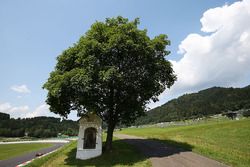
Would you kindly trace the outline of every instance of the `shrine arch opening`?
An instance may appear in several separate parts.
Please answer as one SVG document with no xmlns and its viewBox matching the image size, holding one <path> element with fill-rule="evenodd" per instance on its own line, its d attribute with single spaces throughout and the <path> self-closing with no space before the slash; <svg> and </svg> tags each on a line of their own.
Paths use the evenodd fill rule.
<svg viewBox="0 0 250 167">
<path fill-rule="evenodd" d="M 97 132 L 96 128 L 91 127 L 87 128 L 84 132 L 84 143 L 83 148 L 86 149 L 95 149 L 96 147 L 96 136 Z"/>
</svg>

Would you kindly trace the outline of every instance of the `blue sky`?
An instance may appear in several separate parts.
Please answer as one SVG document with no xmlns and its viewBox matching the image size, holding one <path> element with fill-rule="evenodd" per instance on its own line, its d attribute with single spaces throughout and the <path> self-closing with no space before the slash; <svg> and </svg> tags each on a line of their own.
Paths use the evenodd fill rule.
<svg viewBox="0 0 250 167">
<path fill-rule="evenodd" d="M 197 60 L 207 58 L 197 58 L 191 54 L 197 53 L 202 56 L 209 57 L 212 55 L 217 59 L 217 55 L 209 51 L 210 55 L 194 49 L 200 48 L 203 51 L 208 45 L 218 52 L 226 45 L 227 49 L 233 48 L 226 44 L 228 41 L 212 42 L 218 33 L 238 34 L 245 41 L 244 45 L 249 42 L 249 38 L 248 31 L 249 25 L 242 25 L 243 29 L 238 29 L 232 32 L 218 27 L 220 26 L 212 27 L 220 22 L 226 25 L 230 23 L 217 19 L 222 15 L 224 20 L 232 13 L 240 12 L 234 0 L 188 0 L 190 1 L 176 0 L 169 1 L 161 0 L 154 1 L 130 0 L 115 0 L 99 1 L 93 0 L 89 1 L 79 0 L 72 1 L 68 0 L 53 1 L 49 0 L 30 0 L 16 1 L 2 0 L 0 3 L 0 76 L 1 80 L 0 85 L 0 112 L 10 113 L 14 117 L 29 117 L 41 115 L 54 115 L 48 112 L 48 107 L 44 102 L 46 98 L 46 91 L 42 89 L 42 85 L 47 79 L 56 64 L 56 57 L 66 49 L 78 40 L 80 36 L 84 34 L 95 21 L 103 21 L 108 17 L 115 17 L 119 15 L 132 19 L 139 17 L 141 22 L 140 29 L 147 29 L 150 37 L 160 34 L 167 34 L 171 42 L 170 50 L 171 54 L 167 59 L 171 60 L 178 74 L 180 73 L 180 80 L 174 88 L 163 93 L 160 97 L 160 101 L 154 104 L 150 104 L 150 107 L 154 107 L 163 103 L 181 94 L 213 86 L 232 86 L 241 87 L 250 83 L 246 76 L 250 76 L 249 73 L 243 75 L 240 70 L 236 75 L 242 74 L 242 77 L 236 81 L 230 80 L 230 68 L 223 69 L 212 68 L 210 65 L 204 65 Z M 241 53 L 235 51 L 232 56 L 240 54 L 243 56 L 236 58 L 248 64 L 249 57 L 248 52 Z M 211 74 L 218 73 L 218 76 L 223 75 L 223 80 L 218 80 L 218 78 L 208 79 Z M 245 0 L 245 5 L 241 0 L 238 4 L 248 11 L 250 9 Z M 188 62 L 194 59 L 199 65 L 188 66 Z M 249 16 L 246 11 L 245 15 L 239 14 L 233 17 L 247 18 Z M 197 78 L 197 71 L 205 71 L 200 74 L 204 77 Z M 231 59 L 224 57 L 226 61 L 230 67 Z M 202 14 L 210 9 L 206 17 Z M 187 83 L 190 79 L 195 80 L 194 83 Z M 73 114 L 69 118 L 76 119 Z M 187 75 L 196 78 L 186 78 Z M 197 39 L 198 43 L 192 43 Z M 188 70 L 192 71 L 185 75 Z M 206 42 L 208 36 L 210 41 Z M 198 46 L 201 43 L 206 45 Z M 218 14 L 221 10 L 223 14 Z M 240 21 L 236 23 L 244 24 Z M 202 17 L 204 21 L 201 24 Z"/>
</svg>

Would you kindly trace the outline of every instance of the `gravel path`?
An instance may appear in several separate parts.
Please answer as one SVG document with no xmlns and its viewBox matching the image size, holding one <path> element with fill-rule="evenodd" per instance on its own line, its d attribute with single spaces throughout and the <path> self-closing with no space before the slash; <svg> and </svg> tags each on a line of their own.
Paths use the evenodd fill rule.
<svg viewBox="0 0 250 167">
<path fill-rule="evenodd" d="M 140 151 L 148 158 L 149 158 L 152 163 L 152 167 L 229 167 L 217 161 L 216 161 L 197 154 L 192 152 L 193 151 L 187 151 L 182 149 L 167 145 L 157 141 L 143 138 L 139 137 L 121 134 L 115 134 L 115 137 L 122 139 L 125 142 L 133 145 Z"/>
<path fill-rule="evenodd" d="M 53 143 L 54 145 L 52 147 L 46 148 L 39 150 L 19 156 L 9 159 L 5 160 L 0 160 L 0 167 L 16 167 L 16 166 L 25 162 L 33 159 L 36 158 L 36 154 L 38 153 L 42 153 L 45 154 L 55 150 L 64 145 L 66 143 Z"/>
</svg>

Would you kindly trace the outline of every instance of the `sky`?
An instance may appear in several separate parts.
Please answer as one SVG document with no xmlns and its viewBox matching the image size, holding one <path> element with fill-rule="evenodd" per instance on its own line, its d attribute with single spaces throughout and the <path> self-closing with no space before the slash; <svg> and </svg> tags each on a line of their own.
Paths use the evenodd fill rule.
<svg viewBox="0 0 250 167">
<path fill-rule="evenodd" d="M 148 105 L 151 108 L 157 107 L 174 98 L 186 93 L 196 92 L 200 90 L 215 86 L 230 87 L 243 87 L 250 84 L 250 0 L 237 1 L 233 0 L 191 0 L 187 1 L 179 0 L 111 0 L 101 1 L 93 0 L 89 1 L 81 0 L 21 0 L 0 0 L 0 82 L 0 112 L 8 113 L 11 117 L 18 118 L 41 116 L 57 116 L 49 111 L 49 106 L 45 103 L 47 92 L 42 87 L 48 78 L 50 72 L 54 69 L 56 62 L 56 57 L 69 47 L 76 43 L 80 37 L 86 32 L 95 21 L 103 21 L 109 17 L 123 16 L 131 20 L 138 17 L 140 18 L 140 22 L 139 29 L 148 29 L 148 35 L 152 38 L 157 35 L 162 34 L 167 34 L 171 42 L 171 46 L 167 48 L 172 53 L 165 58 L 173 64 L 173 68 L 178 79 L 173 86 L 162 93 L 159 97 L 159 101 Z M 69 115 L 69 119 L 77 120 L 76 113 L 73 112 Z"/>
</svg>

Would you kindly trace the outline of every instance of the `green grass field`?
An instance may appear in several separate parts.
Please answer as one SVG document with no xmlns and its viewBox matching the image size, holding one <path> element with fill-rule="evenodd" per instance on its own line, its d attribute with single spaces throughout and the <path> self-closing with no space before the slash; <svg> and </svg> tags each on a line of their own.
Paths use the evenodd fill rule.
<svg viewBox="0 0 250 167">
<path fill-rule="evenodd" d="M 78 166 L 91 167 L 129 167 L 127 166 L 136 167 L 151 167 L 151 164 L 149 160 L 145 159 L 143 155 L 142 155 L 136 150 L 131 146 L 116 139 L 113 143 L 113 151 L 108 153 L 104 153 L 99 157 L 87 160 L 78 160 L 75 158 L 76 154 L 76 141 L 72 142 L 68 144 L 58 151 L 47 156 L 36 160 L 31 163 L 27 167 L 74 167 Z"/>
<path fill-rule="evenodd" d="M 231 120 L 217 122 L 213 121 L 196 125 L 191 125 L 185 126 L 160 128 L 155 127 L 147 128 L 128 128 L 118 132 L 119 133 L 145 137 L 150 138 L 160 139 L 161 141 L 169 143 L 174 145 L 178 145 L 182 147 L 187 147 L 192 149 L 193 151 L 227 164 L 232 165 L 230 166 L 245 167 L 250 166 L 250 119 L 243 119 L 245 120 L 234 121 L 229 121 Z"/>
<path fill-rule="evenodd" d="M 7 159 L 21 155 L 25 154 L 29 152 L 30 152 L 44 148 L 46 148 L 52 146 L 52 144 L 36 143 L 33 143 L 29 144 L 0 144 L 0 160 L 4 160 Z"/>
</svg>

